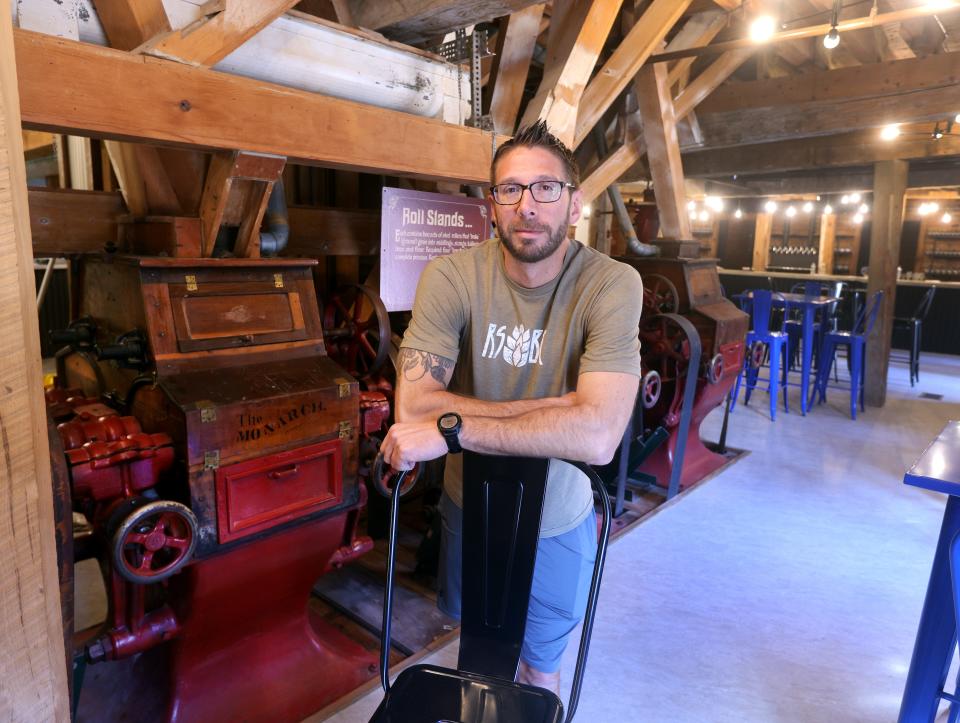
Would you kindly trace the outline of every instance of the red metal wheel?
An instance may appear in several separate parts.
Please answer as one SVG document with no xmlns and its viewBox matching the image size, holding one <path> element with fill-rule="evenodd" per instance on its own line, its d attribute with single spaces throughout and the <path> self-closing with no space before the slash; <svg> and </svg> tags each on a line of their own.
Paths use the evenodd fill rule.
<svg viewBox="0 0 960 723">
<path fill-rule="evenodd" d="M 749 353 L 750 355 L 750 361 L 752 368 L 757 369 L 761 367 L 765 358 L 766 350 L 765 343 L 757 341 L 751 345 Z"/>
<path fill-rule="evenodd" d="M 653 405 L 650 420 L 668 427 L 675 426 L 679 421 L 683 398 L 683 385 L 689 365 L 691 348 L 689 338 L 675 316 L 663 314 L 651 317 L 645 320 L 641 319 L 640 336 L 645 367 L 657 371 L 659 375 L 662 389 L 659 400 Z"/>
<path fill-rule="evenodd" d="M 328 355 L 355 377 L 367 377 L 377 372 L 388 358 L 391 339 L 389 315 L 381 299 L 371 288 L 361 285 L 348 285 L 337 290 L 324 307 L 323 332 Z"/>
<path fill-rule="evenodd" d="M 723 379 L 724 365 L 723 355 L 718 353 L 710 360 L 707 366 L 707 379 L 712 384 L 716 384 Z"/>
<path fill-rule="evenodd" d="M 112 558 L 116 571 L 130 582 L 145 584 L 152 583 L 165 579 L 179 571 L 190 561 L 197 542 L 198 524 L 194 513 L 183 504 L 166 500 L 160 500 L 136 506 L 120 523 L 112 538 Z"/>
<path fill-rule="evenodd" d="M 643 377 L 641 383 L 641 401 L 644 409 L 651 409 L 659 402 L 662 387 L 661 378 L 659 374 L 656 370 L 649 370 Z"/>
<path fill-rule="evenodd" d="M 679 307 L 679 296 L 675 285 L 665 276 L 658 274 L 648 274 L 643 277 L 643 315 L 647 316 L 655 314 L 676 313 Z"/>
</svg>

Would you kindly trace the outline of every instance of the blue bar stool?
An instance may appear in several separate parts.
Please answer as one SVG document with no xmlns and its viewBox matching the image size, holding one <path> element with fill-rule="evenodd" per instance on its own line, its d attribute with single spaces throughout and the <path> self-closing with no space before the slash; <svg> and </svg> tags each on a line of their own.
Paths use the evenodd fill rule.
<svg viewBox="0 0 960 723">
<path fill-rule="evenodd" d="M 904 483 L 948 495 L 942 523 L 898 719 L 899 723 L 933 723 L 942 699 L 951 702 L 949 722 L 954 723 L 960 715 L 960 698 L 943 690 L 957 643 L 958 615 L 960 596 L 960 422 L 952 421 L 947 423 L 939 435 L 904 476 Z"/>
<path fill-rule="evenodd" d="M 770 330 L 770 316 L 774 292 L 767 290 L 755 290 L 750 294 L 752 326 L 746 337 L 748 352 L 745 356 L 744 367 L 737 379 L 730 408 L 732 414 L 742 381 L 746 377 L 744 405 L 748 403 L 752 392 L 759 381 L 767 381 L 759 378 L 759 370 L 766 352 L 769 351 L 769 373 L 770 415 L 774 422 L 776 417 L 777 391 L 782 388 L 784 409 L 788 413 L 787 376 L 789 356 L 789 337 L 785 332 Z"/>
<path fill-rule="evenodd" d="M 850 403 L 851 419 L 856 419 L 858 401 L 861 410 L 865 409 L 863 401 L 864 355 L 866 340 L 875 322 L 883 297 L 883 290 L 877 290 L 866 306 L 862 308 L 851 331 L 832 331 L 824 334 L 818 366 L 815 386 L 821 403 L 825 402 L 830 371 L 836 360 L 837 347 L 846 346 L 850 365 Z"/>
</svg>

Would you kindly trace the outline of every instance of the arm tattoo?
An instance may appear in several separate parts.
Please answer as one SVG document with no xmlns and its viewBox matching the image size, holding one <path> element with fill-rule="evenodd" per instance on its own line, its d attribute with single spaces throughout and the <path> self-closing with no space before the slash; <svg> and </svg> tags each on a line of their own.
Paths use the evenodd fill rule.
<svg viewBox="0 0 960 723">
<path fill-rule="evenodd" d="M 428 373 L 436 381 L 443 385 L 445 390 L 447 383 L 447 377 L 455 362 L 447 358 L 434 354 L 414 349 L 405 348 L 400 350 L 399 363 L 404 379 L 408 381 L 416 381 L 422 378 Z"/>
</svg>

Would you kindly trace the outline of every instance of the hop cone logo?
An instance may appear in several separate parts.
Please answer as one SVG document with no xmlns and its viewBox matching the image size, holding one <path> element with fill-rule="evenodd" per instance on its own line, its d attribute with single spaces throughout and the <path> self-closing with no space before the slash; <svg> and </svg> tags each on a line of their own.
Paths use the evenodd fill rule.
<svg viewBox="0 0 960 723">
<path fill-rule="evenodd" d="M 503 357 L 506 362 L 514 366 L 519 367 L 526 365 L 529 356 L 531 332 L 521 325 L 514 328 L 510 336 L 506 338 L 503 353 Z"/>
</svg>

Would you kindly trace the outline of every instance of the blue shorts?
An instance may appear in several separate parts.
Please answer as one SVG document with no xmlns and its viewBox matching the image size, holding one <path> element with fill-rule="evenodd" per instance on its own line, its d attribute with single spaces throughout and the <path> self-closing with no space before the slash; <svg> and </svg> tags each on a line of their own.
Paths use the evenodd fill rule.
<svg viewBox="0 0 960 723">
<path fill-rule="evenodd" d="M 575 528 L 561 535 L 539 539 L 530 600 L 521 657 L 529 666 L 541 672 L 552 673 L 559 670 L 561 659 L 570 634 L 583 617 L 592 577 L 597 547 L 597 526 L 595 514 L 591 513 Z M 440 504 L 442 523 L 441 548 L 438 575 L 438 607 L 448 615 L 460 620 L 462 535 L 462 512 L 444 492 Z"/>
</svg>

